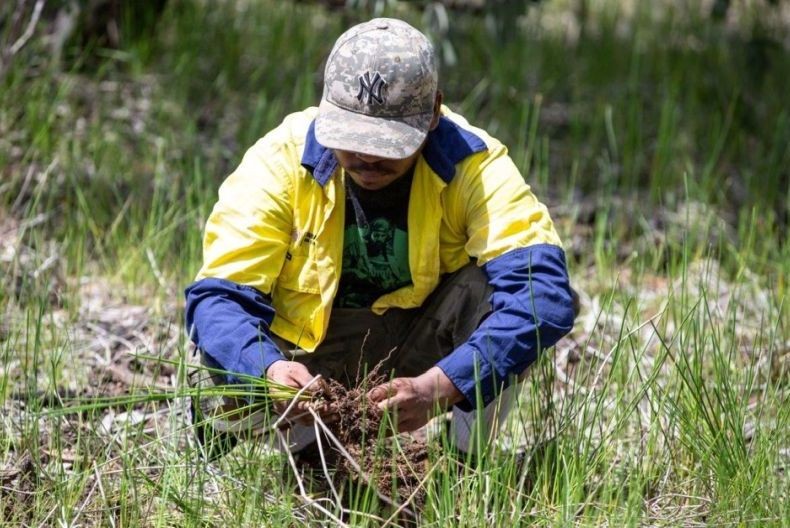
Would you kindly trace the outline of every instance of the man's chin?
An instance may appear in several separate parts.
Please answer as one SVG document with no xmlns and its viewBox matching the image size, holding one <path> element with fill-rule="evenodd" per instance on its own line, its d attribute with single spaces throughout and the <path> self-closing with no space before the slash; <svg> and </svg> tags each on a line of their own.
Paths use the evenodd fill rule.
<svg viewBox="0 0 790 528">
<path fill-rule="evenodd" d="M 353 181 L 360 187 L 366 190 L 379 190 L 384 188 L 394 181 L 385 175 L 370 176 L 354 175 Z"/>
<path fill-rule="evenodd" d="M 374 191 L 384 189 L 387 185 L 387 183 L 379 182 L 357 182 L 358 186 L 366 190 Z"/>
</svg>

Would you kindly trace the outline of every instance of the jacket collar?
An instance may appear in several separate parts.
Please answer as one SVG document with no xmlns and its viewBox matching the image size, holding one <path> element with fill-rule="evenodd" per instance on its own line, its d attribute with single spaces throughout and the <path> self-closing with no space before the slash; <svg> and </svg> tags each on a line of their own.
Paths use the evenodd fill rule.
<svg viewBox="0 0 790 528">
<path fill-rule="evenodd" d="M 448 185 L 455 175 L 456 165 L 469 156 L 487 149 L 485 142 L 477 135 L 460 127 L 446 117 L 441 117 L 438 127 L 429 133 L 427 142 L 422 151 L 422 156 L 431 168 Z M 323 187 L 337 168 L 339 164 L 331 150 L 319 144 L 315 136 L 315 120 L 308 127 L 301 163 L 313 176 L 316 181 Z"/>
<path fill-rule="evenodd" d="M 301 162 L 302 166 L 309 171 L 320 185 L 324 186 L 334 172 L 338 168 L 339 163 L 331 150 L 319 144 L 315 136 L 315 120 L 313 120 L 310 125 L 307 132 L 304 149 Z"/>
</svg>

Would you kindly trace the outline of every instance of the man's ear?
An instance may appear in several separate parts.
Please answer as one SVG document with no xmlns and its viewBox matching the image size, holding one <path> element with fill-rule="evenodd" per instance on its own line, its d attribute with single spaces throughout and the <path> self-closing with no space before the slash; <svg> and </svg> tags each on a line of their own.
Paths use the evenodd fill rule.
<svg viewBox="0 0 790 528">
<path fill-rule="evenodd" d="M 439 90 L 437 90 L 434 106 L 433 113 L 433 117 L 430 125 L 429 130 L 434 130 L 438 126 L 441 115 L 441 107 L 443 96 L 442 92 Z"/>
</svg>

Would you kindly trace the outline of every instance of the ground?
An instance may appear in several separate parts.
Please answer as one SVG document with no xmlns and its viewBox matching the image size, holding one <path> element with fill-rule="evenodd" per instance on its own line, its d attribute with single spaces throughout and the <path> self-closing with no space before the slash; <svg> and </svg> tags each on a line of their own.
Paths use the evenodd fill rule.
<svg viewBox="0 0 790 528">
<path fill-rule="evenodd" d="M 407 524 L 409 514 L 392 514 L 401 507 L 419 513 L 421 525 L 784 525 L 788 517 L 790 442 L 787 217 L 790 140 L 787 9 L 758 1 L 734 3 L 723 21 L 710 18 L 708 3 L 583 2 L 532 3 L 514 23 L 517 32 L 505 39 L 478 12 L 450 12 L 448 23 L 403 2 L 374 2 L 358 13 L 284 2 L 237 2 L 232 9 L 208 9 L 198 0 L 168 5 L 152 34 L 103 48 L 67 42 L 57 60 L 48 53 L 52 21 L 45 10 L 29 41 L 0 70 L 0 525 L 290 526 L 337 519 L 350 525 Z M 229 455 L 210 464 L 201 458 L 188 421 L 188 389 L 183 382 L 189 341 L 183 326 L 183 291 L 200 264 L 201 231 L 223 177 L 237 164 L 245 149 L 289 112 L 316 103 L 320 89 L 320 69 L 325 51 L 349 20 L 371 15 L 374 3 L 429 29 L 442 48 L 442 76 L 447 104 L 504 141 L 532 189 L 550 207 L 583 308 L 571 333 L 537 361 L 503 433 L 480 464 L 450 464 L 444 451 L 429 449 L 417 497 L 360 491 L 342 508 L 333 497 L 301 496 L 286 459 L 257 442 L 243 442 Z M 0 30 L 0 49 L 9 50 L 19 35 Z M 28 20 L 34 3 L 16 2 L 14 7 Z"/>
</svg>

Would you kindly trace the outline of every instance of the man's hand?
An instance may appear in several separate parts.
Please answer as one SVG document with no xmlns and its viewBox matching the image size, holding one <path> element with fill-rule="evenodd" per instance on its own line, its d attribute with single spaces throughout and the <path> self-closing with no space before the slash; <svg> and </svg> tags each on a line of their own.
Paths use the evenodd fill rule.
<svg viewBox="0 0 790 528">
<path fill-rule="evenodd" d="M 312 381 L 315 376 L 301 363 L 293 361 L 282 360 L 274 362 L 270 365 L 266 372 L 267 379 L 273 382 L 298 389 L 302 388 Z M 288 418 L 303 424 L 312 424 L 312 415 L 307 411 L 307 401 L 300 401 L 290 410 Z M 276 401 L 273 403 L 274 411 L 278 414 L 283 414 L 292 401 L 288 400 L 286 401 Z M 313 392 L 323 386 L 324 380 L 320 378 L 308 388 L 305 393 Z"/>
<path fill-rule="evenodd" d="M 427 423 L 430 419 L 436 407 L 443 409 L 462 400 L 463 396 L 439 367 L 433 367 L 419 376 L 396 378 L 389 382 L 380 385 L 369 391 L 368 397 L 371 402 L 378 404 L 379 409 L 392 411 L 397 410 L 397 429 L 402 432 L 414 431 Z"/>
</svg>

